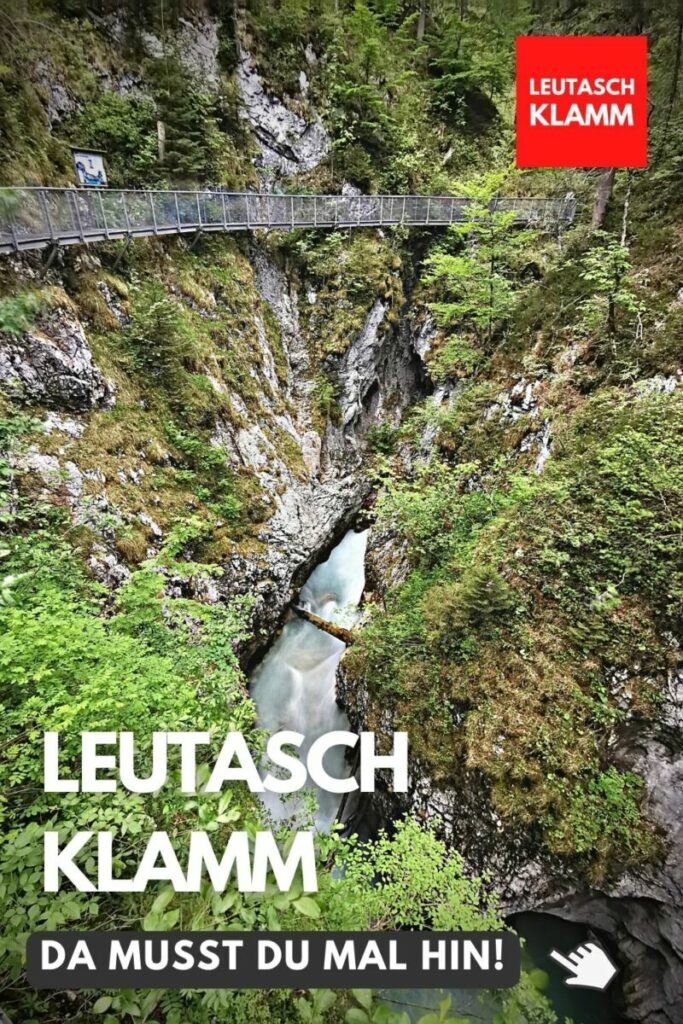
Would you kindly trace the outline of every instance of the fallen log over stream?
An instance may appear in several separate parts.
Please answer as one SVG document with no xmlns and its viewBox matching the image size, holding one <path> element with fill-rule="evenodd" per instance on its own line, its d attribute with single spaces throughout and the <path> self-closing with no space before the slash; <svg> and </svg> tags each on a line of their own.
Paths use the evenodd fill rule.
<svg viewBox="0 0 683 1024">
<path fill-rule="evenodd" d="M 356 638 L 353 631 L 337 625 L 299 606 L 293 605 L 293 611 L 297 616 L 311 623 L 318 628 L 326 632 L 347 645 L 353 644 Z"/>
</svg>

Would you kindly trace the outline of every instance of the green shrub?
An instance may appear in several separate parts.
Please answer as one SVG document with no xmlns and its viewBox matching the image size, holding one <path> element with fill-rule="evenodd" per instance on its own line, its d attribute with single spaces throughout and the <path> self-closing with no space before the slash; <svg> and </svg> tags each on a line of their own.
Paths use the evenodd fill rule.
<svg viewBox="0 0 683 1024">
<path fill-rule="evenodd" d="M 169 421 L 164 425 L 168 438 L 183 455 L 190 474 L 189 482 L 197 481 L 193 489 L 196 496 L 206 503 L 213 513 L 228 522 L 235 523 L 241 519 L 243 504 L 235 489 L 234 475 L 227 464 L 225 450 L 219 446 L 212 445 L 199 435 L 179 429 L 173 421 Z"/>
<path fill-rule="evenodd" d="M 314 379 L 313 386 L 311 393 L 314 402 L 321 416 L 324 418 L 330 417 L 334 418 L 338 410 L 338 389 L 325 373 L 319 372 Z"/>
<path fill-rule="evenodd" d="M 586 787 L 577 786 L 570 792 L 568 811 L 558 827 L 553 824 L 549 834 L 549 843 L 558 852 L 589 855 L 594 862 L 593 873 L 598 879 L 609 867 L 608 862 L 615 849 L 620 851 L 621 861 L 627 863 L 632 858 L 642 858 L 645 852 L 655 857 L 660 851 L 654 834 L 643 830 L 640 807 L 644 794 L 643 779 L 631 772 L 621 773 L 615 767 L 610 767 L 588 783 Z"/>
<path fill-rule="evenodd" d="M 442 650 L 454 651 L 469 634 L 475 634 L 480 638 L 487 638 L 494 632 L 497 625 L 503 623 L 516 606 L 515 593 L 500 573 L 491 567 L 474 565 L 467 568 L 457 583 L 444 583 L 429 590 L 425 598 L 424 609 L 425 624 L 428 636 L 433 636 Z"/>
<path fill-rule="evenodd" d="M 4 333 L 14 337 L 18 337 L 28 330 L 34 322 L 35 318 L 44 307 L 44 300 L 38 293 L 25 291 L 17 293 L 0 299 L 0 333 Z"/>
<path fill-rule="evenodd" d="M 113 91 L 107 91 L 98 96 L 96 100 L 85 105 L 67 125 L 64 130 L 68 138 L 79 139 L 79 145 L 96 147 L 105 151 L 106 155 L 109 182 L 112 186 L 125 187 L 149 187 L 161 183 L 161 172 L 157 160 L 157 137 L 156 112 L 153 103 L 148 99 L 125 96 Z"/>
<path fill-rule="evenodd" d="M 414 564 L 431 566 L 470 545 L 475 538 L 477 532 L 495 513 L 503 499 L 500 494 L 475 491 L 462 493 L 464 482 L 476 467 L 471 464 L 463 464 L 452 467 L 435 463 L 419 469 L 414 480 L 406 483 L 389 482 L 388 490 L 378 503 L 377 514 L 380 524 L 394 527 L 410 543 L 410 556 Z"/>
<path fill-rule="evenodd" d="M 389 455 L 393 450 L 395 446 L 398 433 L 398 429 L 389 422 L 386 421 L 379 424 L 373 424 L 368 432 L 367 439 L 368 449 L 375 454 Z"/>
<path fill-rule="evenodd" d="M 131 294 L 130 322 L 125 329 L 125 339 L 133 354 L 136 366 L 145 373 L 146 378 L 155 379 L 173 391 L 183 385 L 183 371 L 189 372 L 198 369 L 200 349 L 195 331 L 181 302 L 169 294 L 161 282 L 152 280 L 136 287 Z"/>
</svg>

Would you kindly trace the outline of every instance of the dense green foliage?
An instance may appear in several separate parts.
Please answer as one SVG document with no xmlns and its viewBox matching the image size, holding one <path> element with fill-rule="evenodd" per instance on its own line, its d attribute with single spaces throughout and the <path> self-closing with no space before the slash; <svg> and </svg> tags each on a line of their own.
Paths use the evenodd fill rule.
<svg viewBox="0 0 683 1024">
<path fill-rule="evenodd" d="M 216 847 L 236 828 L 262 828 L 260 811 L 246 788 L 235 784 L 219 795 L 182 796 L 173 785 L 180 765 L 171 763 L 171 785 L 148 795 L 112 794 L 44 794 L 42 787 L 42 733 L 55 730 L 62 734 L 61 772 L 77 775 L 82 730 L 134 731 L 137 744 L 136 769 L 142 778 L 150 770 L 151 742 L 139 723 L 150 720 L 158 730 L 204 729 L 212 733 L 214 755 L 228 730 L 240 730 L 256 752 L 261 744 L 233 647 L 243 636 L 240 608 L 211 608 L 194 600 L 168 597 L 164 584 L 168 576 L 190 579 L 218 569 L 178 558 L 198 523 L 179 523 L 156 558 L 142 565 L 119 591 L 114 609 L 103 619 L 104 590 L 86 577 L 76 552 L 66 543 L 54 544 L 60 521 L 51 511 L 35 508 L 36 530 L 15 532 L 5 553 L 16 580 L 11 600 L 0 605 L 0 691 L 3 695 L 1 732 L 3 852 L 0 886 L 5 913 L 0 959 L 7 1011 L 19 1010 L 24 1021 L 40 1021 L 51 1004 L 51 996 L 28 991 L 19 985 L 25 936 L 29 931 L 64 927 L 161 929 L 308 928 L 359 930 L 430 923 L 443 928 L 493 927 L 499 923 L 492 903 L 487 910 L 479 881 L 465 878 L 461 858 L 411 821 L 399 825 L 395 835 L 361 847 L 333 836 L 320 836 L 320 892 L 303 896 L 300 883 L 281 895 L 272 884 L 264 894 L 241 894 L 232 886 L 223 893 L 175 894 L 167 885 L 145 894 L 86 894 L 63 888 L 56 896 L 42 892 L 42 831 L 50 827 L 67 836 L 80 829 L 110 829 L 121 837 L 116 868 L 123 874 L 135 869 L 151 830 L 168 830 L 182 859 L 190 829 L 208 830 Z M 301 1014 L 283 993 L 156 993 L 79 994 L 67 1018 L 80 1021 L 164 1020 L 170 1024 L 224 1020 L 252 1022 L 256 997 L 260 1021 L 298 1020 Z M 323 866 L 332 857 L 343 871 L 332 876 Z M 198 781 L 208 778 L 208 764 L 199 763 Z M 330 993 L 330 1006 L 340 1001 Z"/>
<path fill-rule="evenodd" d="M 155 108 L 149 100 L 131 98 L 112 92 L 105 92 L 73 118 L 70 127 L 70 133 L 82 145 L 102 149 L 107 155 L 108 176 L 112 185 L 128 184 L 132 186 L 142 187 L 154 184 L 157 177 L 157 134 Z"/>
<path fill-rule="evenodd" d="M 442 352 L 437 372 L 438 376 L 453 377 L 459 371 L 470 374 L 492 343 L 494 337 L 508 321 L 524 283 L 521 270 L 530 263 L 534 234 L 529 230 L 511 230 L 516 214 L 495 210 L 496 193 L 505 179 L 505 173 L 483 175 L 482 180 L 455 184 L 455 192 L 471 200 L 465 219 L 451 230 L 445 242 L 433 250 L 425 261 L 425 283 L 439 286 L 437 290 L 444 293 L 442 301 L 431 303 L 430 307 L 439 325 L 458 327 Z"/>
<path fill-rule="evenodd" d="M 494 194 L 524 183 L 516 173 L 484 175 L 456 187 L 481 201 L 474 217 L 434 244 L 423 264 L 423 294 L 439 327 L 428 357 L 430 372 L 452 397 L 417 408 L 381 456 L 377 471 L 385 490 L 378 506 L 379 523 L 407 540 L 408 578 L 387 595 L 347 659 L 351 676 L 374 690 L 373 723 L 391 707 L 394 721 L 411 733 L 414 753 L 433 778 L 456 791 L 468 780 L 484 787 L 505 829 L 524 829 L 529 846 L 565 858 L 567 870 L 599 880 L 660 854 L 659 838 L 643 814 L 643 785 L 638 776 L 611 763 L 610 746 L 627 722 L 657 722 L 668 675 L 679 663 L 681 576 L 678 525 L 683 508 L 681 400 L 670 374 L 680 368 L 678 208 L 670 208 L 667 193 L 653 193 L 652 180 L 666 180 L 665 160 L 647 175 L 617 177 L 615 202 L 602 230 L 575 229 L 558 250 L 536 235 L 505 231 L 505 214 L 495 213 Z M 654 63 L 652 92 L 671 81 L 664 65 Z M 661 225 L 658 240 L 647 241 L 655 208 Z"/>
<path fill-rule="evenodd" d="M 395 835 L 361 847 L 332 835 L 319 837 L 319 893 L 303 896 L 300 882 L 284 894 L 271 884 L 264 894 L 240 894 L 232 885 L 223 893 L 176 894 L 166 885 L 145 894 L 94 895 L 63 889 L 56 896 L 42 892 L 42 831 L 50 827 L 66 837 L 78 830 L 110 829 L 118 836 L 117 871 L 134 872 L 151 830 L 168 830 L 181 859 L 190 829 L 207 829 L 216 848 L 236 828 L 262 828 L 259 809 L 245 788 L 233 785 L 219 795 L 182 796 L 173 785 L 180 765 L 171 762 L 171 785 L 148 795 L 75 794 L 60 796 L 42 793 L 42 732 L 52 730 L 62 733 L 61 772 L 67 776 L 78 772 L 82 730 L 134 731 L 137 744 L 136 769 L 142 778 L 150 770 L 151 738 L 139 730 L 140 721 L 153 721 L 157 730 L 205 729 L 213 735 L 215 755 L 226 730 L 240 730 L 256 751 L 261 743 L 232 646 L 242 635 L 239 609 L 213 609 L 190 599 L 170 598 L 163 593 L 166 573 L 189 578 L 216 568 L 176 560 L 177 541 L 172 534 L 157 559 L 142 566 L 119 591 L 114 612 L 105 621 L 100 613 L 104 592 L 85 577 L 79 561 L 66 545 L 54 546 L 55 521 L 11 542 L 11 568 L 20 573 L 12 602 L 0 609 L 0 691 L 3 697 L 0 743 L 3 751 L 1 816 L 4 827 L 0 888 L 6 913 L 0 951 L 5 1007 L 26 1022 L 40 1022 L 55 1004 L 52 996 L 31 992 L 20 985 L 24 943 L 28 931 L 69 927 L 220 930 L 235 928 L 361 930 L 411 925 L 469 929 L 499 926 L 494 905 L 486 906 L 479 880 L 464 878 L 462 858 L 410 821 L 398 824 Z M 65 1019 L 113 1024 L 128 1020 L 180 1022 L 255 1021 L 312 1020 L 307 1007 L 334 1011 L 333 1020 L 355 1020 L 344 997 L 331 993 L 291 1002 L 286 993 L 171 992 L 78 993 Z M 527 984 L 500 1003 L 501 1020 L 514 1021 L 518 999 L 530 999 L 541 1020 L 551 1020 Z M 404 1020 L 386 1011 L 379 1018 L 387 1024 Z M 332 876 L 323 865 L 334 859 L 341 871 Z M 199 784 L 208 777 L 208 764 L 198 764 Z M 369 1010 L 373 996 L 356 995 Z"/>
<path fill-rule="evenodd" d="M 677 655 L 662 639 L 680 630 L 681 578 L 676 524 L 683 510 L 681 402 L 664 397 L 634 397 L 627 401 L 607 392 L 594 399 L 557 438 L 554 457 L 541 480 L 498 473 L 485 487 L 470 493 L 474 464 L 430 465 L 414 482 L 393 484 L 380 506 L 380 517 L 407 537 L 416 568 L 406 584 L 389 599 L 387 613 L 376 616 L 348 657 L 353 671 L 362 672 L 397 707 L 398 723 L 411 731 L 414 753 L 441 780 L 456 780 L 464 769 L 481 771 L 489 780 L 495 805 L 508 822 L 536 823 L 551 849 L 587 858 L 589 870 L 600 873 L 653 853 L 652 837 L 638 817 L 638 780 L 604 773 L 607 741 L 626 714 L 655 715 L 658 687 Z M 626 705 L 619 706 L 609 692 L 608 679 L 623 672 L 628 676 Z"/>
<path fill-rule="evenodd" d="M 30 327 L 35 315 L 40 309 L 41 303 L 39 295 L 34 292 L 24 292 L 0 299 L 0 331 L 8 335 L 16 337 L 21 335 Z"/>
<path fill-rule="evenodd" d="M 651 95 L 661 99 L 650 133 L 660 144 L 660 158 L 648 173 L 616 175 L 615 199 L 602 230 L 575 229 L 558 249 L 539 236 L 505 231 L 505 216 L 495 212 L 495 194 L 548 186 L 550 173 L 480 175 L 455 187 L 480 199 L 478 215 L 434 243 L 423 264 L 421 297 L 427 302 L 438 327 L 428 358 L 432 378 L 446 386 L 446 398 L 417 408 L 388 446 L 376 445 L 378 479 L 384 487 L 377 509 L 379 524 L 406 539 L 407 580 L 386 595 L 346 660 L 352 681 L 371 690 L 370 722 L 377 727 L 391 711 L 393 724 L 409 730 L 414 754 L 432 778 L 444 787 L 483 786 L 510 837 L 523 833 L 530 848 L 564 860 L 563 870 L 598 881 L 661 854 L 660 841 L 643 811 L 644 784 L 635 773 L 612 763 L 612 745 L 623 729 L 658 722 L 668 674 L 679 667 L 681 572 L 679 528 L 683 506 L 681 400 L 672 375 L 681 371 L 679 210 L 667 185 L 678 166 L 680 83 L 670 62 L 676 34 L 661 11 L 638 4 L 607 15 L 585 3 L 554 23 L 576 31 L 645 30 L 651 33 Z M 586 177 L 574 176 L 570 183 L 587 205 Z"/>
<path fill-rule="evenodd" d="M 380 2 L 339 4 L 326 0 L 309 3 L 266 3 L 258 0 L 247 7 L 248 24 L 259 61 L 277 86 L 293 93 L 299 70 L 298 55 L 307 42 L 327 58 L 312 69 L 311 96 L 322 113 L 333 138 L 333 154 L 329 169 L 331 176 L 345 178 L 365 189 L 392 192 L 446 189 L 451 168 L 480 158 L 482 147 L 494 143 L 497 112 L 494 104 L 510 74 L 514 37 L 525 21 L 522 4 L 518 15 L 501 21 L 490 5 L 462 5 L 460 12 L 447 5 L 424 5 Z M 448 134 L 448 146 L 441 146 L 439 139 Z M 429 11 L 426 21 L 419 11 Z"/>
</svg>

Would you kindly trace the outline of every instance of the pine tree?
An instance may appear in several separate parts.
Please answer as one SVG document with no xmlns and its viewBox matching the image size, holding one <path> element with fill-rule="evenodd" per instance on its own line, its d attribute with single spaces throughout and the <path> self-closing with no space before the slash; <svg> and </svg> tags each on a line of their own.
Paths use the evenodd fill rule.
<svg viewBox="0 0 683 1024">
<path fill-rule="evenodd" d="M 153 86 L 158 115 L 165 127 L 165 152 L 163 164 L 173 184 L 215 183 L 219 173 L 222 140 L 215 111 L 215 100 L 211 95 L 201 90 L 175 52 L 149 62 L 148 67 Z"/>
</svg>

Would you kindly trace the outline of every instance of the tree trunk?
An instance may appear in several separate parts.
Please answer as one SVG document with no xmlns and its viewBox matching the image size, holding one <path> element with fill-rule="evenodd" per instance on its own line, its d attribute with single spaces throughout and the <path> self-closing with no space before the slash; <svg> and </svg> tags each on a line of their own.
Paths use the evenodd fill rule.
<svg viewBox="0 0 683 1024">
<path fill-rule="evenodd" d="M 426 23 L 426 6 L 424 2 L 420 4 L 417 26 L 417 40 L 420 41 L 424 38 Z"/>
<path fill-rule="evenodd" d="M 166 126 L 163 120 L 157 120 L 157 132 L 158 158 L 159 162 L 163 164 L 165 159 L 166 141 Z"/>
<path fill-rule="evenodd" d="M 294 613 L 299 617 L 309 622 L 321 630 L 340 640 L 347 645 L 354 643 L 356 637 L 352 631 L 343 627 L 338 626 L 307 610 L 299 606 L 293 606 Z"/>
<path fill-rule="evenodd" d="M 658 164 L 668 140 L 668 133 L 671 116 L 678 91 L 678 85 L 680 73 L 683 44 L 683 1 L 679 0 L 678 11 L 678 26 L 675 56 L 664 126 L 654 165 Z"/>
<path fill-rule="evenodd" d="M 608 305 L 607 328 L 609 336 L 613 339 L 616 334 L 616 306 L 614 294 L 613 293 L 608 296 Z"/>
<path fill-rule="evenodd" d="M 592 213 L 591 230 L 594 231 L 602 227 L 604 220 L 608 203 L 611 197 L 613 189 L 615 177 L 615 168 L 609 168 L 600 177 L 596 191 Z"/>
<path fill-rule="evenodd" d="M 628 224 L 628 219 L 633 177 L 633 172 L 631 168 L 627 172 L 627 188 L 624 203 L 622 221 L 621 246 L 626 247 Z"/>
</svg>

